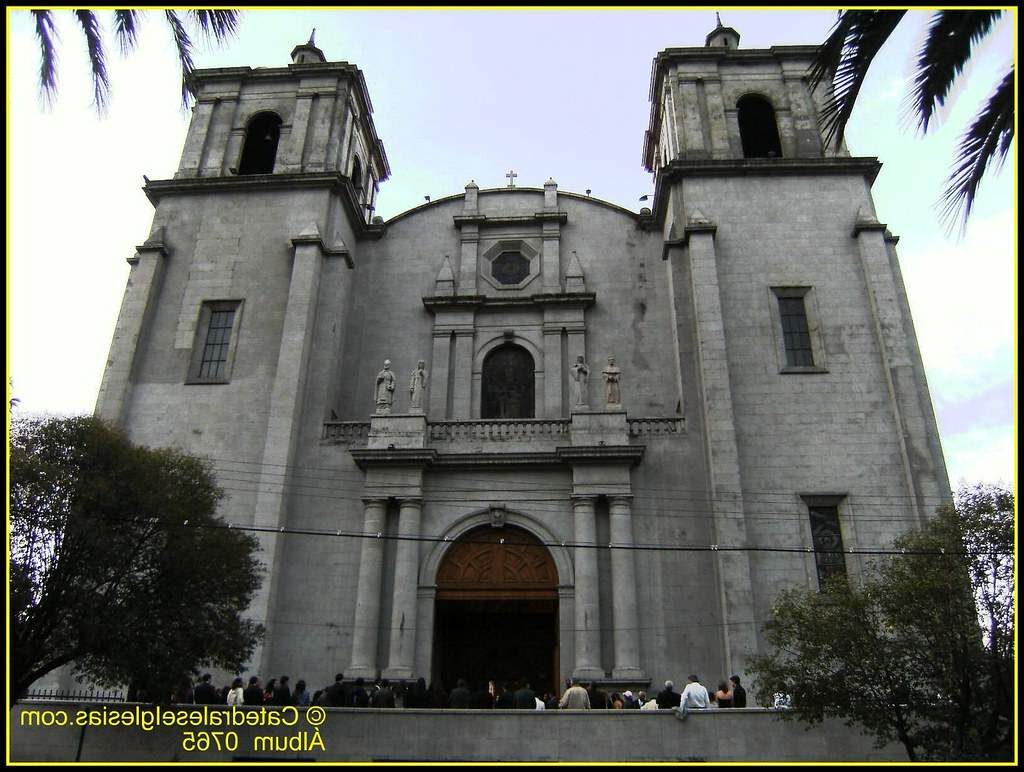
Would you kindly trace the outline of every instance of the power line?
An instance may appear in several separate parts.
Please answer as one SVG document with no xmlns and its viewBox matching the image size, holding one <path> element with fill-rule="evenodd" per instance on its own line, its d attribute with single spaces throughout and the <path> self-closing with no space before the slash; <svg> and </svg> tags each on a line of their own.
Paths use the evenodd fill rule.
<svg viewBox="0 0 1024 772">
<path fill-rule="evenodd" d="M 501 536 L 491 539 L 461 537 L 453 540 L 450 536 L 389 534 L 382 531 L 371 533 L 338 529 L 323 529 L 265 526 L 218 522 L 193 522 L 185 520 L 180 523 L 165 523 L 166 526 L 218 530 L 232 530 L 257 533 L 297 535 L 390 541 L 407 541 L 437 543 L 499 545 L 530 547 L 547 547 L 667 552 L 751 552 L 820 554 L 954 556 L 983 555 L 1008 555 L 1013 554 L 986 549 L 974 550 L 925 550 L 848 548 L 840 550 L 830 550 L 811 547 L 767 547 L 711 544 L 705 545 L 626 544 L 588 542 L 528 540 L 518 541 Z M 91 517 L 108 521 L 138 523 L 143 520 L 150 523 L 157 518 L 113 518 L 95 515 Z"/>
<path fill-rule="evenodd" d="M 354 482 L 361 483 L 365 478 L 365 474 L 358 470 L 341 470 L 329 467 L 319 467 L 306 464 L 279 464 L 270 462 L 220 458 L 209 456 L 205 456 L 208 460 L 221 463 L 284 469 L 298 468 L 307 471 L 321 471 L 327 473 L 328 477 L 298 474 L 294 472 L 270 472 L 264 471 L 249 473 L 242 470 L 223 470 L 236 473 L 268 475 L 329 482 L 339 477 L 351 477 Z M 675 494 L 690 493 L 700 499 L 732 501 L 734 496 L 741 495 L 747 498 L 752 496 L 775 497 L 791 500 L 796 493 L 791 490 L 773 490 L 741 489 L 732 493 L 728 496 L 713 496 L 707 489 L 678 487 L 644 486 L 644 490 Z M 936 501 L 940 503 L 946 503 L 947 499 L 943 497 L 925 497 L 902 494 L 880 494 L 858 493 L 858 497 L 867 499 L 880 498 L 888 501 L 896 499 Z M 458 474 L 461 481 L 479 482 L 491 485 L 495 482 L 493 478 L 474 477 Z M 544 490 L 559 491 L 563 488 L 529 485 L 530 490 Z"/>
<path fill-rule="evenodd" d="M 631 509 L 632 516 L 641 518 L 690 519 L 698 518 L 712 520 L 730 519 L 748 522 L 802 522 L 807 513 L 761 510 L 753 507 L 749 510 L 722 510 L 718 512 L 710 512 L 706 510 L 676 508 L 673 513 L 652 512 L 634 505 Z M 403 498 L 369 492 L 353 493 L 346 495 L 331 495 L 324 493 L 308 493 L 303 489 L 307 486 L 232 478 L 221 478 L 228 482 L 236 482 L 248 485 L 280 486 L 280 490 L 261 489 L 256 487 L 241 487 L 220 486 L 224 491 L 257 495 L 261 493 L 282 494 L 299 497 L 338 501 L 355 502 L 378 496 L 385 498 Z M 515 501 L 519 503 L 530 502 L 532 511 L 538 509 L 553 513 L 564 513 L 569 504 L 571 493 L 565 492 L 561 497 L 516 497 Z M 495 503 L 496 499 L 483 499 L 476 497 L 449 498 L 427 494 L 419 497 L 426 503 L 484 504 Z M 893 523 L 898 521 L 898 517 L 870 517 L 850 511 L 844 518 L 857 522 Z M 456 493 L 481 494 L 495 492 L 478 489 L 445 488 L 444 493 Z M 887 509 L 903 509 L 911 513 L 916 513 L 916 507 L 887 507 Z M 499 490 L 496 496 L 514 495 L 520 492 Z M 852 510 L 856 505 L 851 500 L 847 506 Z M 634 495 L 634 500 L 642 497 Z"/>
</svg>

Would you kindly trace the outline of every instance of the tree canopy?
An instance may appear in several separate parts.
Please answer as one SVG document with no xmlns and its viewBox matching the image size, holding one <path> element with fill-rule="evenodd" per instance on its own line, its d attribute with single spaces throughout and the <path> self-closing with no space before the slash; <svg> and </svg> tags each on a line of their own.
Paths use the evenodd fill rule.
<svg viewBox="0 0 1024 772">
<path fill-rule="evenodd" d="M 866 580 L 858 587 L 837 576 L 820 591 L 788 590 L 778 598 L 764 632 L 773 652 L 752 658 L 755 692 L 765 705 L 776 692 L 791 695 L 793 710 L 780 715 L 814 724 L 835 716 L 874 736 L 879 747 L 891 742 L 902 743 L 910 760 L 1004 760 L 1012 758 L 1014 717 L 1013 696 L 1013 563 L 1013 494 L 1000 489 L 984 486 L 960 490 L 956 506 L 942 507 L 931 521 L 895 540 L 896 555 L 870 565 Z"/>
<path fill-rule="evenodd" d="M 809 72 L 811 88 L 824 81 L 831 82 L 832 88 L 821 114 L 828 142 L 834 138 L 837 146 L 841 143 L 859 93 L 874 58 L 904 17 L 906 10 L 846 10 L 841 12 L 835 25 Z M 920 131 L 926 133 L 937 112 L 953 92 L 953 88 L 976 48 L 1002 14 L 1001 10 L 944 10 L 933 13 L 925 40 L 918 54 L 911 101 Z M 1002 164 L 1014 136 L 1014 107 L 1015 87 L 1014 68 L 1011 63 L 1007 71 L 967 130 L 963 133 L 942 200 L 944 216 L 953 221 L 962 212 L 963 222 L 968 218 L 979 186 L 992 161 Z"/>
<path fill-rule="evenodd" d="M 253 536 L 227 526 L 215 513 L 223 493 L 216 485 L 208 463 L 174 449 L 150 449 L 132 444 L 124 433 L 94 417 L 18 419 L 12 422 L 10 457 L 10 648 L 11 700 L 19 699 L 33 682 L 54 669 L 74 662 L 76 672 L 105 687 L 128 683 L 130 694 L 164 702 L 180 680 L 204 665 L 238 671 L 254 651 L 263 627 L 241 617 L 261 584 L 261 568 L 255 556 L 259 544 Z"/>
<path fill-rule="evenodd" d="M 221 45 L 237 32 L 239 12 L 234 9 L 188 10 L 183 18 L 176 10 L 164 10 L 164 16 L 173 39 L 182 71 L 182 104 L 188 107 L 190 94 L 186 80 L 194 69 L 193 52 L 194 44 L 188 29 L 190 25 L 198 29 L 205 38 Z M 103 26 L 99 17 L 93 10 L 78 9 L 73 11 L 86 43 L 92 76 L 94 103 L 98 111 L 102 112 L 106 106 L 110 90 Z M 57 67 L 57 48 L 58 38 L 53 10 L 32 10 L 40 49 L 40 89 L 46 101 L 52 101 L 56 96 L 58 80 Z M 113 29 L 121 55 L 126 55 L 136 48 L 143 12 L 130 10 L 113 10 Z"/>
</svg>

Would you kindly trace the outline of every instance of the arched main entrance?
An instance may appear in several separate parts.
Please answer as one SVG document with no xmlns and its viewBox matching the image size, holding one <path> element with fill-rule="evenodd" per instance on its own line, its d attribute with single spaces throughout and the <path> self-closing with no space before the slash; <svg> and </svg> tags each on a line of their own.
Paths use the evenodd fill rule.
<svg viewBox="0 0 1024 772">
<path fill-rule="evenodd" d="M 480 687 L 492 679 L 501 682 L 516 680 L 528 680 L 538 695 L 546 691 L 557 692 L 558 666 L 558 573 L 550 552 L 535 536 L 511 525 L 498 528 L 487 525 L 469 531 L 447 550 L 438 569 L 434 633 L 434 681 L 440 680 L 449 691 L 461 677 Z"/>
</svg>

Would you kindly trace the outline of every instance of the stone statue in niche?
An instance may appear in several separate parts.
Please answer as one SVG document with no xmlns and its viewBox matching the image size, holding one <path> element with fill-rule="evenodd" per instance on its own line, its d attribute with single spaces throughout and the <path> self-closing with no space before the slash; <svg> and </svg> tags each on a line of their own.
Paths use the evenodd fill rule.
<svg viewBox="0 0 1024 772">
<path fill-rule="evenodd" d="M 376 414 L 390 414 L 392 405 L 395 386 L 395 377 L 390 368 L 391 364 L 390 360 L 385 360 L 384 367 L 377 375 L 375 385 Z"/>
<path fill-rule="evenodd" d="M 621 399 L 619 382 L 621 377 L 621 369 L 615 365 L 615 361 L 614 356 L 608 356 L 608 366 L 602 371 L 605 379 L 605 401 L 608 408 L 617 408 L 621 407 Z"/>
<path fill-rule="evenodd" d="M 424 360 L 419 360 L 416 368 L 413 372 L 411 376 L 409 388 L 410 396 L 410 411 L 418 412 L 422 411 L 422 403 L 426 380 L 426 373 L 424 369 L 425 364 Z"/>
<path fill-rule="evenodd" d="M 573 404 L 575 408 L 587 407 L 588 403 L 588 382 L 590 369 L 584 360 L 584 356 L 578 355 L 576 361 L 570 368 L 570 375 L 573 380 Z"/>
</svg>

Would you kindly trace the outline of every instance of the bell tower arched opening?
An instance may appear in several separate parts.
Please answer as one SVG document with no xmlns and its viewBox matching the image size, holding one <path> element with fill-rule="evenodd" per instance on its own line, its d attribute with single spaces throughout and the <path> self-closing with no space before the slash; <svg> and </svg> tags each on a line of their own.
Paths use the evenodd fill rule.
<svg viewBox="0 0 1024 772">
<path fill-rule="evenodd" d="M 475 688 L 486 687 L 488 681 L 529 683 L 538 696 L 547 691 L 557 692 L 558 672 L 558 573 L 551 553 L 535 536 L 517 527 L 484 525 L 468 532 L 447 550 L 438 569 L 434 632 L 433 680 L 441 682 L 450 691 L 459 679 L 465 679 Z"/>
<path fill-rule="evenodd" d="M 744 158 L 776 158 L 783 157 L 774 108 L 769 101 L 755 94 L 749 94 L 740 98 L 737 104 L 738 112 L 737 116 L 741 137 Z"/>
<path fill-rule="evenodd" d="M 253 117 L 248 126 L 238 170 L 238 175 L 261 174 L 273 174 L 282 121 L 279 116 L 271 112 L 262 112 Z"/>
</svg>

